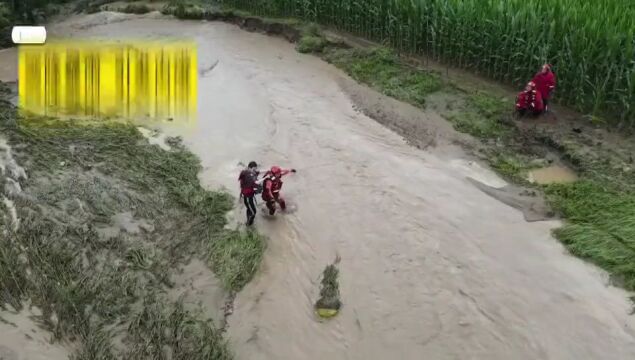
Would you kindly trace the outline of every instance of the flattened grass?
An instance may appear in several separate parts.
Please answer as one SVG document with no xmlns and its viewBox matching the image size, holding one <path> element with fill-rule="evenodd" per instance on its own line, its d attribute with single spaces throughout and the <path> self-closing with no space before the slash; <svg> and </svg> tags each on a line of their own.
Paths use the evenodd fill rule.
<svg viewBox="0 0 635 360">
<path fill-rule="evenodd" d="M 265 247 L 265 243 L 261 235 L 254 231 L 249 230 L 244 232 L 228 232 L 209 243 L 209 264 L 213 271 L 218 274 L 225 288 L 230 289 L 235 291 L 239 290 L 251 280 L 257 271 L 262 259 Z"/>
<path fill-rule="evenodd" d="M 561 184 L 548 186 L 546 190 L 550 203 L 568 220 L 568 224 L 554 231 L 558 239 L 575 255 L 590 261 L 607 270 L 618 284 L 629 290 L 635 290 L 635 194 L 620 191 L 593 181 L 581 181 L 571 184 Z"/>
<path fill-rule="evenodd" d="M 387 95 L 416 106 L 425 107 L 425 100 L 428 95 L 443 88 L 439 77 L 432 73 L 415 69 L 402 63 L 398 56 L 392 50 L 385 48 L 373 48 L 371 49 L 330 49 L 324 54 L 324 58 L 349 74 L 353 79 L 366 84 Z"/>
<path fill-rule="evenodd" d="M 231 359 L 231 354 L 219 331 L 211 322 L 195 311 L 185 310 L 179 301 L 172 301 L 166 296 L 172 272 L 194 256 L 208 261 L 229 292 L 238 291 L 252 278 L 259 264 L 264 248 L 264 239 L 256 234 L 225 229 L 225 214 L 233 207 L 233 199 L 229 194 L 204 190 L 197 179 L 200 166 L 197 158 L 177 142 L 172 142 L 172 151 L 165 151 L 148 143 L 133 125 L 113 123 L 86 123 L 40 119 L 15 121 L 15 112 L 4 103 L 1 109 L 5 118 L 0 125 L 3 135 L 8 138 L 18 163 L 27 169 L 28 180 L 21 180 L 23 194 L 13 195 L 21 222 L 18 232 L 9 231 L 4 222 L 0 223 L 0 231 L 7 230 L 7 240 L 0 249 L 0 302 L 19 309 L 27 302 L 43 310 L 37 321 L 53 333 L 55 339 L 66 339 L 78 344 L 72 359 L 110 359 L 123 358 L 146 359 Z M 153 225 L 134 233 L 120 232 L 116 235 L 105 235 L 99 230 L 112 225 L 112 216 L 129 211 L 135 219 L 147 219 Z M 123 340 L 123 346 L 116 346 L 115 337 Z"/>
<path fill-rule="evenodd" d="M 457 131 L 464 132 L 481 139 L 497 139 L 508 135 L 512 128 L 504 122 L 503 119 L 511 109 L 509 100 L 496 97 L 483 92 L 467 95 L 466 108 L 457 113 L 447 116 L 448 119 L 453 125 Z"/>
</svg>

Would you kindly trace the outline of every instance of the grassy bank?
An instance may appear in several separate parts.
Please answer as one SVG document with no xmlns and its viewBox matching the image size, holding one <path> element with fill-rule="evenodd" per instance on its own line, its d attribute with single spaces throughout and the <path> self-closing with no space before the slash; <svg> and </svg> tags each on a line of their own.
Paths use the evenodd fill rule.
<svg viewBox="0 0 635 360">
<path fill-rule="evenodd" d="M 578 134 L 568 131 L 560 133 L 538 128 L 522 129 L 511 114 L 513 99 L 499 96 L 486 91 L 475 92 L 456 84 L 444 82 L 441 75 L 421 68 L 415 63 L 399 56 L 392 50 L 385 48 L 350 48 L 326 36 L 314 25 L 309 26 L 297 21 L 266 19 L 259 19 L 241 11 L 206 7 L 198 5 L 181 5 L 178 12 L 166 8 L 165 13 L 171 13 L 182 19 L 201 18 L 230 21 L 252 30 L 270 32 L 271 24 L 295 27 L 296 35 L 294 39 L 300 52 L 313 53 L 345 71 L 353 78 L 387 95 L 419 107 L 432 106 L 459 131 L 469 134 L 480 140 L 479 154 L 498 172 L 512 182 L 532 187 L 545 193 L 550 204 L 567 221 L 567 225 L 555 231 L 554 235 L 574 254 L 598 265 L 608 271 L 618 284 L 629 290 L 635 290 L 635 247 L 631 240 L 635 234 L 635 178 L 628 164 L 632 148 L 620 149 L 596 145 L 592 134 Z M 572 166 L 581 175 L 577 183 L 545 186 L 529 184 L 526 178 L 526 171 L 549 163 L 544 157 L 549 153 L 554 153 Z M 447 104 L 429 104 L 432 95 L 441 94 L 453 100 Z M 267 25 L 260 29 L 247 26 L 247 22 Z"/>
<path fill-rule="evenodd" d="M 28 303 L 42 310 L 42 315 L 37 320 L 59 340 L 68 340 L 78 345 L 73 359 L 204 359 L 228 359 L 232 356 L 216 325 L 195 309 L 184 307 L 181 301 L 173 301 L 168 294 L 174 285 L 171 275 L 194 257 L 208 263 L 230 293 L 240 290 L 253 276 L 258 267 L 264 248 L 264 241 L 257 233 L 225 229 L 225 215 L 234 205 L 229 194 L 207 191 L 201 187 L 197 177 L 200 167 L 198 160 L 175 139 L 170 141 L 171 151 L 165 151 L 147 142 L 131 124 L 77 122 L 40 119 L 17 119 L 15 109 L 3 102 L 0 106 L 1 117 L 0 132 L 10 145 L 13 158 L 26 169 L 26 178 L 5 170 L 0 177 L 0 185 L 17 181 L 21 190 L 5 193 L 15 204 L 20 224 L 15 231 L 4 207 L 0 231 L 7 235 L 0 250 L 0 283 L 2 308 L 18 310 Z"/>
</svg>

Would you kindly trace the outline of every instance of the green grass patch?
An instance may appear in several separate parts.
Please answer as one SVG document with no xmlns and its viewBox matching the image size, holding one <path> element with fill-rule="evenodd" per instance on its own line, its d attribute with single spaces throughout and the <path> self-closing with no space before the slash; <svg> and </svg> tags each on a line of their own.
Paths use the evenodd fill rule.
<svg viewBox="0 0 635 360">
<path fill-rule="evenodd" d="M 119 12 L 137 14 L 145 14 L 151 12 L 152 10 L 148 5 L 140 3 L 136 3 L 134 4 L 129 4 L 122 8 L 118 9 Z"/>
<path fill-rule="evenodd" d="M 295 18 L 285 17 L 257 17 L 262 20 L 264 24 L 272 25 L 275 24 L 281 24 L 296 27 L 302 31 L 309 34 L 319 35 L 319 27 L 313 23 L 305 23 Z M 225 7 L 219 9 L 220 12 L 227 14 L 232 14 L 238 17 L 242 17 L 243 18 L 248 17 L 252 18 L 256 16 L 255 15 L 246 11 Z M 313 31 L 317 29 L 318 31 Z"/>
<path fill-rule="evenodd" d="M 568 224 L 561 228 L 554 231 L 555 236 L 574 254 L 595 263 L 609 272 L 618 283 L 629 290 L 635 290 L 635 194 L 616 190 L 592 181 L 580 181 L 572 184 L 561 184 L 548 186 L 545 191 L 552 206 L 568 220 Z"/>
<path fill-rule="evenodd" d="M 112 0 L 79 0 L 74 3 L 73 10 L 74 12 L 78 12 L 95 13 L 101 11 L 101 7 L 106 4 L 111 3 L 116 1 Z"/>
<path fill-rule="evenodd" d="M 494 119 L 486 117 L 476 112 L 462 112 L 448 117 L 448 119 L 453 125 L 456 130 L 465 133 L 467 133 L 478 138 L 487 139 L 502 137 L 506 132 L 506 128 L 501 123 Z"/>
<path fill-rule="evenodd" d="M 500 151 L 496 152 L 492 151 L 492 154 L 488 157 L 490 165 L 505 178 L 519 184 L 527 184 L 526 173 L 530 167 L 525 159 L 513 152 Z"/>
<path fill-rule="evenodd" d="M 189 5 L 179 4 L 175 6 L 169 6 L 165 7 L 162 11 L 163 14 L 170 14 L 180 19 L 189 20 L 200 20 L 205 18 L 206 14 L 205 9 L 200 6 L 196 5 Z"/>
<path fill-rule="evenodd" d="M 161 12 L 165 15 L 172 15 L 183 20 L 201 20 L 206 18 L 213 13 L 219 15 L 219 16 L 224 14 L 223 12 L 215 8 L 213 8 L 200 1 L 188 0 L 171 0 L 162 8 Z"/>
<path fill-rule="evenodd" d="M 150 297 L 143 302 L 142 310 L 132 318 L 129 327 L 135 345 L 128 354 L 130 359 L 203 359 L 226 360 L 232 359 L 232 355 L 220 333 L 214 327 L 211 320 L 205 321 L 199 320 L 203 315 L 186 311 L 181 303 L 171 304 L 164 303 L 159 299 Z"/>
<path fill-rule="evenodd" d="M 323 36 L 318 25 L 313 23 L 302 25 L 297 25 L 301 30 L 301 37 L 298 41 L 296 45 L 296 50 L 301 53 L 319 53 L 323 52 L 326 47 L 329 46 L 329 42 Z"/>
<path fill-rule="evenodd" d="M 265 247 L 265 242 L 261 235 L 253 231 L 249 230 L 245 232 L 231 231 L 226 233 L 219 237 L 209 244 L 209 263 L 214 272 L 218 274 L 225 288 L 235 291 L 239 290 L 251 280 L 257 271 L 262 259 Z"/>
<path fill-rule="evenodd" d="M 509 102 L 507 99 L 503 99 L 481 92 L 468 96 L 465 108 L 453 114 L 447 116 L 448 120 L 452 123 L 456 130 L 463 132 L 482 139 L 497 139 L 508 135 L 511 129 L 509 125 L 504 122 L 504 117 L 509 115 Z"/>
<path fill-rule="evenodd" d="M 468 100 L 471 105 L 476 109 L 478 113 L 488 118 L 499 118 L 511 112 L 513 102 L 509 99 L 503 97 L 499 97 L 483 92 L 477 92 L 469 95 Z"/>
<path fill-rule="evenodd" d="M 416 69 L 403 63 L 394 52 L 386 48 L 374 48 L 372 49 L 331 49 L 325 53 L 324 58 L 328 61 L 347 72 L 351 77 L 360 82 L 366 84 L 387 95 L 416 106 L 424 107 L 426 96 L 441 89 L 443 84 L 435 74 L 422 70 Z"/>
<path fill-rule="evenodd" d="M 323 51 L 328 44 L 328 43 L 323 37 L 311 35 L 305 35 L 301 37 L 296 46 L 297 51 L 301 53 L 319 53 Z"/>
</svg>

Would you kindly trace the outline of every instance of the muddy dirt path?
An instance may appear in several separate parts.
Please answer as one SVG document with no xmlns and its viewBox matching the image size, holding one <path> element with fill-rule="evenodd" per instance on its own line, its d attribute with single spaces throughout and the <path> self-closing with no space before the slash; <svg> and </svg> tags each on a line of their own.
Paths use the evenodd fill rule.
<svg viewBox="0 0 635 360">
<path fill-rule="evenodd" d="M 187 145 L 200 157 L 206 170 L 200 176 L 209 187 L 224 186 L 235 192 L 238 162 L 252 161 L 298 168 L 298 174 L 287 177 L 284 192 L 295 211 L 272 220 L 259 215 L 256 226 L 270 238 L 261 272 L 236 298 L 234 314 L 229 319 L 228 335 L 238 359 L 557 359 L 626 359 L 635 357 L 635 318 L 628 316 L 630 305 L 624 292 L 610 286 L 604 273 L 566 254 L 561 245 L 549 235 L 556 222 L 527 223 L 520 212 L 484 194 L 466 177 L 471 177 L 498 188 L 505 184 L 493 174 L 466 160 L 459 150 L 439 141 L 436 148 L 421 152 L 407 145 L 404 140 L 354 109 L 350 95 L 369 91 L 350 83 L 339 71 L 313 57 L 299 54 L 285 41 L 248 33 L 228 24 L 166 20 L 152 14 L 137 18 L 119 14 L 102 13 L 72 19 L 55 31 L 79 36 L 156 37 L 178 34 L 196 38 L 199 44 L 199 68 L 206 69 L 217 62 L 213 70 L 202 75 L 199 85 L 199 120 L 194 129 L 163 126 L 167 134 L 182 135 Z M 322 324 L 314 317 L 312 305 L 317 298 L 319 274 L 337 255 L 341 256 L 341 289 L 344 306 L 339 316 Z M 443 129 L 436 114 L 415 113 L 421 120 Z M 393 106 L 394 102 L 384 100 L 367 106 Z M 236 217 L 242 222 L 243 208 L 238 206 Z M 413 114 L 413 109 L 403 105 L 404 114 Z"/>
</svg>

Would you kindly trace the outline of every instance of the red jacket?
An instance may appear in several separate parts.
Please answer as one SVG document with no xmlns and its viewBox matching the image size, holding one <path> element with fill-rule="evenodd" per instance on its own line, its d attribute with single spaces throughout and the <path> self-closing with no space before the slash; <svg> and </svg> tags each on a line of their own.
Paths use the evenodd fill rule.
<svg viewBox="0 0 635 360">
<path fill-rule="evenodd" d="M 282 169 L 280 176 L 276 177 L 275 178 L 269 170 L 264 177 L 262 198 L 266 200 L 269 199 L 276 198 L 279 194 L 283 184 L 281 177 L 291 172 L 291 170 L 287 169 Z"/>
<path fill-rule="evenodd" d="M 536 88 L 544 99 L 550 99 L 552 91 L 556 88 L 556 75 L 551 71 L 544 73 L 541 72 L 535 75 L 532 81 L 536 84 Z"/>
<path fill-rule="evenodd" d="M 544 111 L 544 104 L 541 93 L 536 90 L 526 91 L 526 90 L 519 93 L 517 98 L 516 107 L 517 110 L 528 110 L 536 113 L 540 113 Z"/>
</svg>

